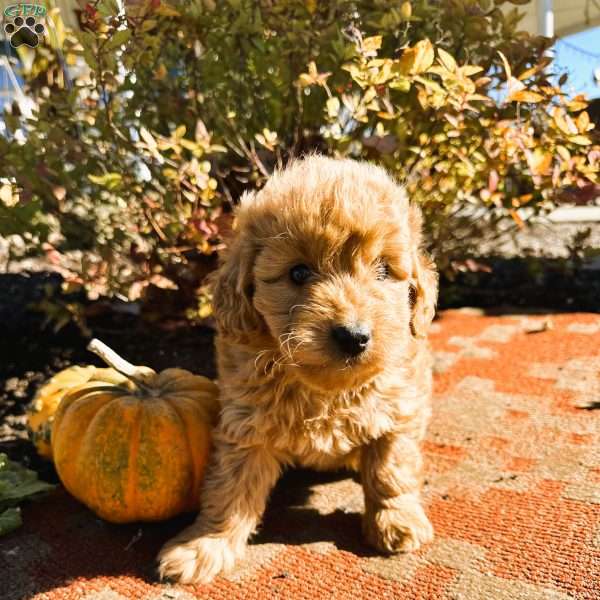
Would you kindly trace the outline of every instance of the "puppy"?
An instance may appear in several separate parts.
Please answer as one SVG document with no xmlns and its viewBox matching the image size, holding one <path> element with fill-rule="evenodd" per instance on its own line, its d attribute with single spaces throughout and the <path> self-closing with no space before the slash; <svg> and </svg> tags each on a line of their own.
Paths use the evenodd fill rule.
<svg viewBox="0 0 600 600">
<path fill-rule="evenodd" d="M 245 194 L 239 207 L 237 233 L 213 282 L 214 308 L 218 333 L 216 342 L 222 407 L 220 422 L 215 432 L 213 456 L 202 491 L 201 512 L 195 523 L 166 545 L 159 554 L 159 574 L 186 583 L 210 581 L 217 574 L 231 569 L 261 520 L 269 494 L 285 466 L 298 465 L 319 469 L 353 468 L 359 472 L 365 496 L 364 535 L 369 543 L 383 552 L 413 551 L 432 539 L 433 531 L 419 500 L 422 464 L 419 446 L 430 413 L 431 357 L 425 335 L 436 310 L 437 278 L 433 265 L 421 249 L 421 214 L 409 203 L 405 191 L 380 168 L 367 163 L 312 156 L 274 174 L 260 192 Z"/>
</svg>

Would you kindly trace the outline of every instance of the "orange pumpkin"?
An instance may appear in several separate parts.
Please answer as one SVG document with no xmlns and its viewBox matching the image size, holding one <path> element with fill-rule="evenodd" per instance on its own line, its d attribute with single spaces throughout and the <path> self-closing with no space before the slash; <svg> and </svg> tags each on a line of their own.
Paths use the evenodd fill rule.
<svg viewBox="0 0 600 600">
<path fill-rule="evenodd" d="M 123 383 L 127 378 L 111 368 L 99 368 L 92 366 L 72 366 L 57 373 L 40 388 L 27 410 L 27 426 L 30 439 L 35 445 L 39 455 L 47 459 L 52 460 L 51 440 L 51 431 L 55 413 L 62 399 L 68 391 L 89 381 L 101 381 L 111 383 Z"/>
<path fill-rule="evenodd" d="M 102 518 L 115 523 L 162 520 L 198 507 L 200 487 L 209 454 L 211 429 L 218 413 L 218 388 L 211 380 L 180 369 L 168 369 L 158 374 L 146 367 L 137 367 L 126 362 L 98 340 L 93 340 L 88 348 L 100 356 L 113 368 L 126 376 L 123 382 L 111 384 L 93 381 L 83 384 L 67 393 L 61 402 L 55 415 L 51 438 L 53 455 L 57 473 L 67 490 Z"/>
</svg>

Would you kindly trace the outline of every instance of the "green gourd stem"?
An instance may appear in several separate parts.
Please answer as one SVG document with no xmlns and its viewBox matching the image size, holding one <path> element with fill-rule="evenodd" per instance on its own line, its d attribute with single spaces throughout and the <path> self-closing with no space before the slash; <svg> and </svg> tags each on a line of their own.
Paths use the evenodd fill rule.
<svg viewBox="0 0 600 600">
<path fill-rule="evenodd" d="M 152 391 L 147 384 L 147 380 L 149 376 L 148 372 L 141 368 L 128 362 L 103 342 L 94 337 L 87 346 L 87 350 L 94 353 L 104 361 L 107 365 L 125 376 L 137 386 L 144 391 Z"/>
</svg>

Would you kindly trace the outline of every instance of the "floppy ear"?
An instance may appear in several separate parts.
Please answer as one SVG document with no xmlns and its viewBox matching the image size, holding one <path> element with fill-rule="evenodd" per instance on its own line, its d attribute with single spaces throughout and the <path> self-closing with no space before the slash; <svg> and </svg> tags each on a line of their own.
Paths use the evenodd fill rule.
<svg viewBox="0 0 600 600">
<path fill-rule="evenodd" d="M 239 222 L 239 228 L 230 243 L 220 267 L 212 277 L 212 302 L 214 314 L 219 332 L 228 337 L 243 341 L 248 335 L 262 330 L 264 325 L 262 318 L 253 305 L 254 283 L 253 269 L 255 260 L 258 253 L 258 246 L 244 225 L 243 218 Z M 242 198 L 242 202 L 250 201 L 249 196 Z"/>
<path fill-rule="evenodd" d="M 411 231 L 412 263 L 412 275 L 410 296 L 412 309 L 411 330 L 414 336 L 421 338 L 425 337 L 435 314 L 435 310 L 438 294 L 438 276 L 434 263 L 421 247 L 422 241 L 422 216 L 419 207 L 411 205 L 409 209 L 409 224 Z"/>
</svg>

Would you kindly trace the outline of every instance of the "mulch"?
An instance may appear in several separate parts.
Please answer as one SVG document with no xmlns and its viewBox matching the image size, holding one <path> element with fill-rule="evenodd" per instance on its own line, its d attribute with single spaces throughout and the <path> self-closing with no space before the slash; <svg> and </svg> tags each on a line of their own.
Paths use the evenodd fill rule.
<svg viewBox="0 0 600 600">
<path fill-rule="evenodd" d="M 0 597 L 4 600 L 32 599 L 39 600 L 151 600 L 307 598 L 376 598 L 470 600 L 592 600 L 600 597 L 600 314 L 484 314 L 479 310 L 445 310 L 435 323 L 431 339 L 436 355 L 434 415 L 423 446 L 426 458 L 425 504 L 436 531 L 436 541 L 412 555 L 380 556 L 361 543 L 360 514 L 364 503 L 359 483 L 348 473 L 324 474 L 293 470 L 284 476 L 273 493 L 261 530 L 252 541 L 246 557 L 233 574 L 206 586 L 163 585 L 156 580 L 154 558 L 161 544 L 192 518 L 186 516 L 163 524 L 115 526 L 99 520 L 60 489 L 24 508 L 24 527 L 0 541 Z"/>
</svg>

